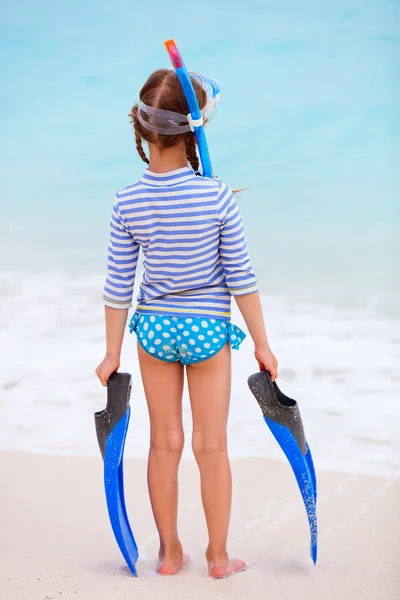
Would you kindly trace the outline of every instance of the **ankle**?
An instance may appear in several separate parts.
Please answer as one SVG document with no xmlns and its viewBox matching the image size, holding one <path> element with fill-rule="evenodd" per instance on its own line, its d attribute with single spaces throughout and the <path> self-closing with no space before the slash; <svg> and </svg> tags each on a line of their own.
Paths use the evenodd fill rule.
<svg viewBox="0 0 400 600">
<path fill-rule="evenodd" d="M 209 546 L 205 552 L 205 556 L 208 564 L 210 565 L 223 564 L 229 560 L 228 554 L 226 548 L 227 547 L 217 548 L 213 548 Z"/>
<path fill-rule="evenodd" d="M 160 541 L 159 558 L 161 559 L 165 557 L 175 557 L 183 555 L 183 548 L 179 538 L 174 539 L 166 541 L 167 542 Z"/>
</svg>

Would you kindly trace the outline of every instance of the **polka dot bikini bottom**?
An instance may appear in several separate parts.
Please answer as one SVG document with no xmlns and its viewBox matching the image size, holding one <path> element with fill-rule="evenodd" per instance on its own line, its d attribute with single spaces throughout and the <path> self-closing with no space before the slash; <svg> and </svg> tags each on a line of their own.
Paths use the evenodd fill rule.
<svg viewBox="0 0 400 600">
<path fill-rule="evenodd" d="M 150 354 L 166 362 L 180 362 L 185 365 L 200 362 L 212 357 L 229 341 L 233 349 L 238 349 L 245 336 L 244 332 L 238 327 L 229 322 L 217 319 L 191 317 L 185 318 L 156 315 L 143 315 L 135 312 L 130 322 L 130 333 L 135 332 L 141 346 Z"/>
</svg>

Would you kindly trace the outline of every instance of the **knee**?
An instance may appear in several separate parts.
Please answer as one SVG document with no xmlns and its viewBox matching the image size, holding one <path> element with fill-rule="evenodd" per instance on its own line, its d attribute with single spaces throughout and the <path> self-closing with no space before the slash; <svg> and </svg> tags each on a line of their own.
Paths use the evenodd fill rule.
<svg viewBox="0 0 400 600">
<path fill-rule="evenodd" d="M 175 429 L 168 429 L 151 436 L 151 450 L 161 451 L 163 452 L 181 456 L 183 451 L 184 443 L 184 434 L 183 430 Z"/>
<path fill-rule="evenodd" d="M 192 448 L 195 458 L 198 459 L 204 456 L 209 454 L 220 453 L 227 453 L 227 440 L 226 431 L 220 433 L 212 435 L 205 435 L 200 432 L 194 432 L 192 438 Z"/>
</svg>

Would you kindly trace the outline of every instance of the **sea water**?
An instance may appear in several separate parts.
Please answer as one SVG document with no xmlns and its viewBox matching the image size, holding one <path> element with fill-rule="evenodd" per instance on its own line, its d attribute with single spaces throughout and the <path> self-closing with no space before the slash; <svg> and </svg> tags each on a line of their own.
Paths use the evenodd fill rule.
<svg viewBox="0 0 400 600">
<path fill-rule="evenodd" d="M 198 16 L 183 3 L 154 0 L 150 8 L 122 1 L 104 5 L 89 1 L 64 5 L 25 1 L 5 4 L 2 20 L 3 85 L 0 116 L 2 136 L 0 275 L 0 336 L 2 363 L 0 374 L 0 448 L 66 454 L 97 454 L 92 413 L 104 406 L 106 397 L 93 372 L 104 352 L 103 311 L 100 298 L 105 272 L 108 221 L 115 191 L 141 175 L 144 165 L 137 156 L 127 115 L 150 71 L 170 66 L 162 41 L 174 36 L 190 69 L 204 72 L 221 81 L 223 93 L 220 109 L 207 131 L 215 173 L 234 188 L 247 187 L 238 200 L 245 225 L 252 262 L 258 278 L 271 345 L 280 361 L 282 390 L 299 400 L 309 442 L 318 466 L 388 474 L 399 473 L 400 388 L 399 243 L 400 138 L 399 133 L 400 80 L 398 72 L 399 2 L 302 2 L 203 2 Z M 248 338 L 239 353 L 233 352 L 233 389 L 229 428 L 231 456 L 281 456 L 246 385 L 247 376 L 257 368 Z M 126 335 L 121 368 L 133 373 L 132 418 L 126 454 L 145 457 L 148 444 L 148 419 L 137 364 L 134 336 Z M 190 410 L 186 393 L 183 410 L 186 430 L 190 435 Z M 236 311 L 233 320 L 244 327 Z"/>
</svg>

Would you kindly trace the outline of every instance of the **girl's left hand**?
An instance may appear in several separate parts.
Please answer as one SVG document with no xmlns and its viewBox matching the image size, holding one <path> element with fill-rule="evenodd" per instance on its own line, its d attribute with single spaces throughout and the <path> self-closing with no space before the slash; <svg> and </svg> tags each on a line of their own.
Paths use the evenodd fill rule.
<svg viewBox="0 0 400 600">
<path fill-rule="evenodd" d="M 117 357 L 106 355 L 105 357 L 98 367 L 97 367 L 95 372 L 103 386 L 107 386 L 107 383 L 110 376 L 113 373 L 118 369 L 120 365 L 120 361 L 119 357 Z"/>
</svg>

